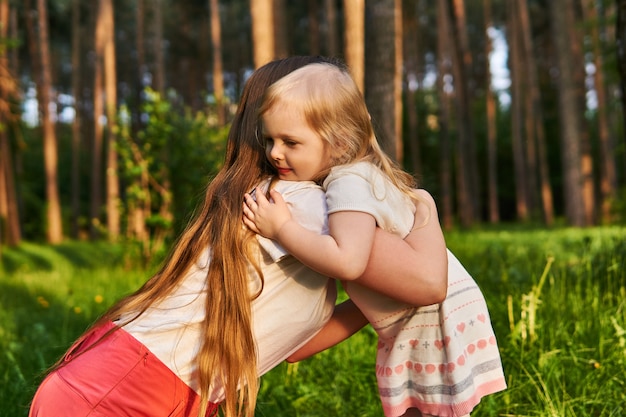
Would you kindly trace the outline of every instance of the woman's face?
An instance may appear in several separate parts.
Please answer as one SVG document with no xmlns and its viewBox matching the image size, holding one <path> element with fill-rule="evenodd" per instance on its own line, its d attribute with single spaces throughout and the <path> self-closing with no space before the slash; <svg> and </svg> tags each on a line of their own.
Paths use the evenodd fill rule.
<svg viewBox="0 0 626 417">
<path fill-rule="evenodd" d="M 329 147 L 327 143 L 310 127 L 301 111 L 284 103 L 277 103 L 262 115 L 263 134 L 266 145 L 266 155 L 271 164 L 276 168 L 280 180 L 297 181 L 306 181 L 318 179 L 320 173 L 328 169 L 331 162 Z"/>
</svg>

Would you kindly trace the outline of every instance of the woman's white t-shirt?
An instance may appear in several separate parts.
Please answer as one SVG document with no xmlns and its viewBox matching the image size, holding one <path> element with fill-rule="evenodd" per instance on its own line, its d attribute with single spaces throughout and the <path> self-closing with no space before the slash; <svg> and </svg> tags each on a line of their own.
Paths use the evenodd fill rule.
<svg viewBox="0 0 626 417">
<path fill-rule="evenodd" d="M 319 331 L 332 315 L 336 299 L 336 287 L 334 282 L 307 267 L 285 252 L 283 248 L 274 242 L 259 236 L 258 254 L 265 284 L 261 293 L 252 303 L 253 331 L 258 353 L 258 374 L 262 375 L 283 361 L 303 345 Z M 198 391 L 195 357 L 201 345 L 200 326 L 205 317 L 206 275 L 210 261 L 210 248 L 191 269 L 181 284 L 173 293 L 160 303 L 151 307 L 138 318 L 123 328 L 142 343 L 166 365 L 193 389 Z M 321 233 L 327 233 L 327 223 L 325 195 L 321 187 L 312 182 L 296 182 L 278 181 L 274 187 L 292 207 L 292 217 L 309 229 Z M 251 267 L 250 294 L 255 294 L 260 289 L 260 280 Z M 217 403 L 223 399 L 222 388 L 215 386 L 209 400 Z"/>
</svg>

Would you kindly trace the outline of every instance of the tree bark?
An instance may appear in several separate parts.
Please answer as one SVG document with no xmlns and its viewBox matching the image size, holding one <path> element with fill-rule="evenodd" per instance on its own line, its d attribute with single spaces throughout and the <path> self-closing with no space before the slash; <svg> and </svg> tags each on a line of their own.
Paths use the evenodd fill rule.
<svg viewBox="0 0 626 417">
<path fill-rule="evenodd" d="M 597 101 L 597 129 L 600 148 L 600 176 L 601 212 L 602 223 L 609 224 L 612 220 L 612 203 L 616 196 L 617 184 L 615 152 L 614 144 L 611 136 L 607 111 L 607 97 L 605 81 L 605 72 L 599 26 L 605 24 L 604 19 L 598 12 L 595 2 L 590 0 L 584 0 L 585 20 L 589 22 L 595 71 L 594 76 L 594 85 Z"/>
<path fill-rule="evenodd" d="M 100 13 L 104 15 L 105 22 L 104 67 L 105 95 L 106 102 L 107 134 L 107 147 L 106 188 L 107 227 L 108 236 L 111 241 L 116 241 L 120 233 L 120 199 L 118 169 L 117 134 L 117 82 L 114 13 L 113 0 L 100 0 Z"/>
<path fill-rule="evenodd" d="M 219 0 L 210 0 L 210 4 L 211 36 L 213 56 L 213 89 L 216 103 L 216 107 L 218 119 L 218 125 L 222 128 L 226 122 L 226 116 L 224 98 L 224 88 L 223 65 L 222 53 L 221 28 L 219 6 Z"/>
<path fill-rule="evenodd" d="M 250 5 L 250 10 L 252 22 L 252 36 L 254 63 L 255 69 L 271 61 L 275 58 L 275 45 L 273 25 L 274 20 L 273 15 L 272 0 L 251 0 Z"/>
<path fill-rule="evenodd" d="M 47 213 L 47 242 L 53 244 L 61 243 L 63 237 L 59 190 L 58 185 L 58 148 L 54 122 L 50 110 L 52 81 L 51 76 L 47 13 L 46 0 L 38 0 L 39 26 L 38 36 L 41 60 L 41 96 L 38 101 L 42 115 L 44 150 L 44 159 L 46 183 Z"/>
<path fill-rule="evenodd" d="M 402 165 L 404 157 L 403 134 L 403 102 L 402 97 L 403 61 L 403 41 L 402 8 L 402 0 L 395 0 L 394 9 L 395 52 L 394 98 L 394 106 L 395 130 L 394 134 L 395 142 L 395 159 Z"/>
<path fill-rule="evenodd" d="M 327 26 L 327 38 L 328 56 L 337 56 L 340 50 L 339 44 L 339 40 L 337 24 L 337 16 L 336 5 L 334 0 L 324 0 L 324 6 L 326 18 Z"/>
<path fill-rule="evenodd" d="M 367 27 L 366 37 L 367 51 L 366 55 L 365 88 L 365 95 L 368 107 L 370 111 L 379 142 L 383 150 L 393 159 L 399 159 L 396 136 L 396 49 L 395 16 L 396 0 L 382 0 L 380 1 L 366 3 L 366 13 L 370 21 Z"/>
<path fill-rule="evenodd" d="M 7 127 L 15 123 L 17 117 L 12 114 L 10 100 L 17 96 L 17 83 L 10 69 L 7 49 L 3 47 L 0 51 L 0 248 L 4 242 L 9 246 L 17 246 L 21 240 L 21 234 L 12 160 L 13 153 L 11 149 L 9 138 L 7 134 Z M 0 39 L 6 39 L 10 23 L 11 8 L 8 1 L 0 1 Z"/>
<path fill-rule="evenodd" d="M 101 227 L 102 191 L 103 138 L 104 134 L 103 130 L 104 128 L 102 121 L 104 114 L 104 52 L 106 40 L 106 23 L 105 16 L 99 12 L 96 17 L 95 32 L 94 69 L 93 105 L 94 138 L 92 151 L 91 184 L 90 221 L 90 235 L 91 239 L 98 239 Z"/>
<path fill-rule="evenodd" d="M 72 124 L 71 192 L 71 235 L 75 240 L 79 235 L 80 201 L 80 156 L 81 134 L 81 113 L 79 109 L 82 107 L 81 94 L 81 73 L 82 69 L 81 60 L 81 47 L 80 0 L 72 0 L 72 76 L 72 94 L 74 98 L 75 115 Z"/>
<path fill-rule="evenodd" d="M 137 7 L 135 17 L 135 46 L 137 53 L 137 78 L 139 87 L 136 92 L 137 104 L 133 119 L 132 137 L 127 140 L 132 141 L 133 137 L 136 138 L 141 125 L 141 109 L 143 101 L 143 93 L 145 85 L 144 78 L 147 70 L 146 66 L 144 36 L 145 20 L 145 4 L 144 0 L 137 0 Z M 147 181 L 137 181 L 136 186 L 142 190 L 143 199 L 128 202 L 127 228 L 126 235 L 129 237 L 133 237 L 143 243 L 144 253 L 149 250 L 148 245 L 149 238 L 146 225 L 146 220 L 150 215 L 150 206 L 148 197 L 150 192 L 148 186 Z M 142 178 L 145 167 L 141 165 Z"/>
<path fill-rule="evenodd" d="M 585 53 L 583 49 L 583 35 L 581 31 L 583 24 L 579 11 L 580 0 L 564 0 L 566 6 L 564 15 L 568 31 L 570 52 L 572 63 L 572 76 L 575 95 L 577 101 L 576 105 L 579 112 L 579 132 L 580 143 L 582 194 L 585 225 L 590 226 L 596 222 L 596 206 L 593 162 L 591 141 L 588 123 L 585 116 L 586 106 L 586 92 Z"/>
<path fill-rule="evenodd" d="M 419 20 L 417 16 L 417 6 L 415 1 L 405 1 L 403 5 L 403 21 L 402 30 L 404 38 L 403 46 L 405 75 L 404 76 L 406 89 L 405 88 L 407 127 L 407 143 L 410 155 L 411 171 L 418 177 L 423 175 L 421 156 L 417 101 L 418 97 L 417 93 L 421 80 L 418 74 L 420 74 L 420 62 L 419 47 L 420 35 Z"/>
<path fill-rule="evenodd" d="M 586 221 L 583 203 L 581 167 L 581 140 L 579 119 L 583 115 L 578 108 L 578 104 L 574 79 L 574 66 L 566 17 L 564 12 L 570 5 L 567 0 L 551 0 L 550 5 L 551 26 L 557 58 L 557 66 L 559 71 L 558 84 L 559 117 L 560 123 L 561 153 L 563 173 L 565 212 L 568 223 L 574 226 L 586 226 Z"/>
<path fill-rule="evenodd" d="M 450 99 L 445 83 L 445 77 L 452 75 L 450 49 L 452 40 L 448 5 L 447 1 L 437 1 L 437 8 L 437 89 L 439 101 L 439 130 L 438 134 L 439 142 L 439 153 L 440 207 L 439 211 L 443 228 L 450 231 L 454 224 L 452 184 L 453 171 L 452 170 L 450 137 L 451 111 Z"/>
<path fill-rule="evenodd" d="M 553 196 L 549 173 L 546 146 L 545 131 L 543 123 L 543 114 L 541 102 L 541 97 L 537 72 L 537 65 L 535 57 L 527 0 L 518 1 L 518 13 L 524 53 L 523 51 L 525 65 L 524 70 L 526 77 L 528 87 L 526 92 L 529 96 L 531 104 L 529 111 L 533 122 L 529 127 L 531 131 L 536 139 L 536 147 L 537 163 L 539 171 L 539 180 L 544 222 L 547 225 L 552 225 L 554 220 Z M 535 186 L 534 179 L 531 183 Z"/>
<path fill-rule="evenodd" d="M 498 196 L 497 187 L 498 183 L 497 166 L 497 122 L 496 118 L 497 106 L 495 95 L 492 89 L 492 81 L 490 65 L 490 57 L 493 52 L 493 43 L 489 31 L 493 26 L 492 7 L 491 0 L 484 0 L 483 5 L 485 33 L 486 77 L 485 89 L 486 95 L 487 142 L 487 166 L 488 188 L 488 215 L 490 223 L 497 223 L 500 221 Z"/>
<path fill-rule="evenodd" d="M 457 83 L 455 79 L 455 87 L 463 90 L 461 95 L 456 96 L 461 99 L 461 112 L 459 118 L 462 131 L 460 132 L 461 138 L 460 142 L 463 149 L 463 156 L 467 170 L 465 174 L 469 176 L 467 181 L 469 196 L 469 202 L 472 206 L 472 223 L 479 219 L 481 208 L 480 189 L 478 168 L 476 138 L 472 121 L 471 108 L 475 93 L 472 80 L 472 69 L 474 65 L 470 45 L 466 12 L 465 0 L 452 0 L 453 4 L 452 14 L 453 18 L 453 31 L 456 55 L 455 59 L 459 63 L 458 69 L 462 78 Z"/>
<path fill-rule="evenodd" d="M 510 35 L 509 40 L 509 54 L 511 81 L 511 94 L 512 98 L 511 109 L 512 148 L 513 154 L 516 203 L 516 211 L 518 220 L 526 221 L 528 218 L 527 174 L 525 157 L 522 135 L 523 125 L 522 121 L 523 117 L 523 82 L 522 59 L 520 51 L 519 31 L 517 13 L 515 5 L 516 0 L 509 0 L 509 31 Z"/>
<path fill-rule="evenodd" d="M 626 132 L 626 0 L 616 0 L 617 9 L 616 30 L 616 50 L 618 69 L 620 81 L 621 101 L 623 130 Z M 626 135 L 623 135 L 623 144 L 620 146 L 626 146 Z"/>
<path fill-rule="evenodd" d="M 344 53 L 346 62 L 357 85 L 363 93 L 364 91 L 364 76 L 365 54 L 364 45 L 365 47 L 365 0 L 344 0 L 344 19 L 345 29 L 344 33 L 345 39 Z"/>
<path fill-rule="evenodd" d="M 452 61 L 454 85 L 454 93 L 458 123 L 458 137 L 456 145 L 456 173 L 457 205 L 461 226 L 468 227 L 475 223 L 477 215 L 477 201 L 478 195 L 474 188 L 471 151 L 474 135 L 471 120 L 468 82 L 468 70 L 465 59 L 466 54 L 462 45 L 463 33 L 465 29 L 457 20 L 456 12 L 448 10 L 451 33 L 451 47 L 453 52 Z"/>
<path fill-rule="evenodd" d="M 309 47 L 309 51 L 310 55 L 319 55 L 321 50 L 320 41 L 320 27 L 318 14 L 319 10 L 318 0 L 308 0 L 307 3 L 308 34 Z M 359 2 L 362 0 L 358 0 Z"/>
<path fill-rule="evenodd" d="M 289 34 L 289 24 L 290 20 L 288 16 L 288 12 L 285 0 L 273 0 L 273 24 L 274 32 L 275 54 L 275 58 L 278 59 L 286 58 L 289 54 L 290 49 Z"/>
<path fill-rule="evenodd" d="M 155 70 L 154 89 L 159 92 L 162 97 L 165 92 L 165 63 L 164 52 L 163 29 L 162 6 L 162 0 L 153 0 L 153 9 L 154 13 L 153 22 L 154 50 L 155 64 L 154 66 Z"/>
</svg>

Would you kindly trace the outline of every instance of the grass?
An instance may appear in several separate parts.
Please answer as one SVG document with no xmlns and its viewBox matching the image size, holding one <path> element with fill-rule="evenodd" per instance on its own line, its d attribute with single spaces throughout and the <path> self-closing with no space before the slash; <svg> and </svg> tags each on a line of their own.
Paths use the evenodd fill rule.
<svg viewBox="0 0 626 417">
<path fill-rule="evenodd" d="M 473 416 L 626 416 L 626 388 L 623 376 L 626 366 L 626 227 L 604 227 L 589 229 L 530 230 L 496 230 L 447 233 L 448 246 L 476 279 L 485 294 L 500 347 L 509 389 L 485 398 L 474 411 Z M 72 242 L 53 247 L 25 243 L 16 249 L 3 248 L 0 267 L 0 416 L 26 416 L 28 403 L 45 370 L 96 317 L 117 298 L 138 287 L 150 273 L 142 268 L 133 266 L 133 258 L 124 247 Z M 376 389 L 374 365 L 376 337 L 371 328 L 365 328 L 347 342 L 298 364 L 282 364 L 263 377 L 257 410 L 257 416 L 382 416 Z"/>
</svg>

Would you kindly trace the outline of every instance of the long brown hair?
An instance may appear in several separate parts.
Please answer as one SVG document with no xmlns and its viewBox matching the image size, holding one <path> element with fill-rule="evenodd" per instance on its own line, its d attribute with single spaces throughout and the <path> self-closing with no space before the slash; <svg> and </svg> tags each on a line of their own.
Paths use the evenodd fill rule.
<svg viewBox="0 0 626 417">
<path fill-rule="evenodd" d="M 139 316 L 154 303 L 165 298 L 185 277 L 190 268 L 208 247 L 212 251 L 207 276 L 206 318 L 203 324 L 204 339 L 197 357 L 201 399 L 200 416 L 204 415 L 211 387 L 216 380 L 225 388 L 225 399 L 221 406 L 226 417 L 253 416 L 258 389 L 257 356 L 251 321 L 251 301 L 260 294 L 249 295 L 249 265 L 254 267 L 263 282 L 263 277 L 252 251 L 253 234 L 242 229 L 242 203 L 244 193 L 248 192 L 264 178 L 272 174 L 272 169 L 265 157 L 263 145 L 257 136 L 258 118 L 257 111 L 264 93 L 269 85 L 294 70 L 310 63 L 333 61 L 326 58 L 313 56 L 297 56 L 271 62 L 256 70 L 247 81 L 228 136 L 224 166 L 208 185 L 202 206 L 177 241 L 161 269 L 136 292 L 123 299 L 106 312 L 96 325 L 123 316 L 132 315 L 125 325 Z"/>
</svg>

